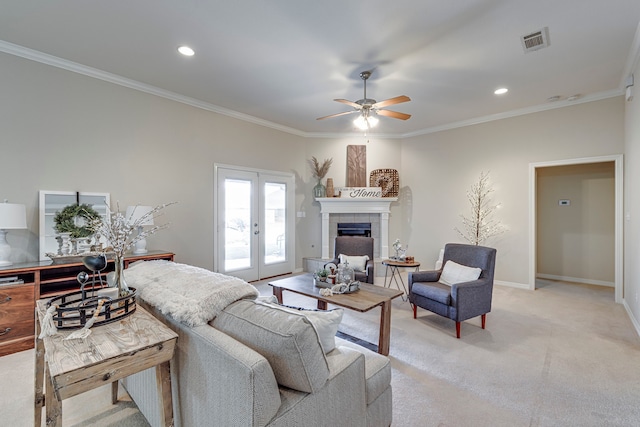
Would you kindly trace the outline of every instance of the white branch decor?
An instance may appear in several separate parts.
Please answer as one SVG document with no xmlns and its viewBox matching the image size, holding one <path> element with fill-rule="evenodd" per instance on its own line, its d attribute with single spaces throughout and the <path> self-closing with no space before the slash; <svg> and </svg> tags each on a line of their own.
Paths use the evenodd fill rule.
<svg viewBox="0 0 640 427">
<path fill-rule="evenodd" d="M 134 231 L 143 224 L 150 218 L 156 218 L 160 215 L 160 211 L 166 207 L 175 203 L 175 202 L 159 205 L 147 213 L 141 216 L 134 221 L 130 223 L 131 218 L 127 218 L 120 210 L 118 204 L 115 212 L 109 210 L 107 218 L 103 220 L 100 218 L 91 222 L 90 226 L 96 236 L 96 241 L 99 241 L 101 236 L 106 238 L 110 246 L 107 250 L 113 252 L 115 257 L 115 272 L 114 277 L 115 285 L 119 290 L 118 294 L 121 298 L 129 295 L 129 290 L 124 277 L 124 259 L 125 253 L 139 241 L 153 234 L 162 229 L 167 228 L 169 224 L 158 225 L 143 231 L 134 236 Z"/>
<path fill-rule="evenodd" d="M 129 249 L 134 246 L 136 242 L 153 234 L 162 229 L 168 228 L 169 224 L 158 225 L 143 231 L 134 236 L 134 232 L 140 225 L 145 223 L 150 218 L 156 218 L 161 215 L 159 211 L 177 202 L 173 202 L 157 206 L 147 213 L 138 218 L 136 221 L 130 223 L 128 218 L 119 210 L 119 205 L 117 205 L 117 211 L 108 211 L 108 216 L 106 220 L 98 219 L 94 220 L 91 224 L 91 228 L 97 235 L 105 237 L 116 257 L 122 258 Z"/>
<path fill-rule="evenodd" d="M 455 231 L 471 244 L 477 245 L 481 244 L 490 238 L 503 233 L 508 229 L 505 226 L 493 218 L 494 211 L 501 205 L 493 205 L 489 195 L 493 192 L 493 188 L 489 185 L 488 178 L 489 173 L 482 172 L 477 183 L 472 186 L 470 191 L 467 192 L 467 197 L 471 205 L 472 211 L 471 218 L 461 214 L 463 226 L 463 231 L 456 227 Z"/>
</svg>

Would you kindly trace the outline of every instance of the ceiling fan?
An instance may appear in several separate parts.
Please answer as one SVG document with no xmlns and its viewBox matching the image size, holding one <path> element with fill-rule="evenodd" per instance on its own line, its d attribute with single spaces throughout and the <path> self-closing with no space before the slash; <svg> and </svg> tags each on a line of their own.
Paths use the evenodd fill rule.
<svg viewBox="0 0 640 427">
<path fill-rule="evenodd" d="M 354 124 L 362 130 L 366 130 L 374 126 L 378 123 L 377 115 L 389 117 L 404 120 L 409 119 L 412 115 L 393 111 L 381 109 L 388 106 L 406 102 L 412 100 L 407 96 L 399 96 L 378 102 L 376 100 L 367 98 L 366 87 L 367 80 L 371 75 L 371 71 L 364 71 L 359 74 L 364 83 L 364 98 L 354 102 L 344 99 L 334 99 L 334 101 L 349 105 L 355 110 L 330 115 L 318 118 L 316 120 L 320 120 L 356 113 L 361 113 L 359 117 L 354 120 Z"/>
</svg>

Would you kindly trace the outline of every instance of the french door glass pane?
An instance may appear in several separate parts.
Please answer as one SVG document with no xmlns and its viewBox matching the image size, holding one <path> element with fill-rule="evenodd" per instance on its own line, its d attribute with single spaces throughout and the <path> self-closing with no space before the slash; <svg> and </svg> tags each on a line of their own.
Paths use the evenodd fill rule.
<svg viewBox="0 0 640 427">
<path fill-rule="evenodd" d="M 265 252 L 264 257 L 264 264 L 270 264 L 285 261 L 286 257 L 286 184 L 282 183 L 273 183 L 265 182 L 264 187 L 265 203 L 264 212 L 265 218 L 263 227 L 265 232 L 263 236 Z"/>
<path fill-rule="evenodd" d="M 251 267 L 251 181 L 234 179 L 225 179 L 225 270 L 228 271 L 236 269 Z"/>
</svg>

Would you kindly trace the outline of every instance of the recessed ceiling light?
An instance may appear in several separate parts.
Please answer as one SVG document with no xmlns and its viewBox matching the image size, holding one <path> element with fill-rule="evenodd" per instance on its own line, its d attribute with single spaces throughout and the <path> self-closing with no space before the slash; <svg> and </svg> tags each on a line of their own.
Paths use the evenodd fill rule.
<svg viewBox="0 0 640 427">
<path fill-rule="evenodd" d="M 548 98 L 547 97 L 547 102 L 555 102 L 560 100 L 562 98 L 558 95 L 555 95 Z"/>
<path fill-rule="evenodd" d="M 508 92 L 508 89 L 506 88 L 499 88 L 494 91 L 494 94 L 499 95 L 500 95 L 504 94 Z"/>
<path fill-rule="evenodd" d="M 575 101 L 582 97 L 581 96 L 580 94 L 574 94 L 576 95 L 569 96 L 567 99 L 567 101 Z"/>
<path fill-rule="evenodd" d="M 193 56 L 195 53 L 195 51 L 191 48 L 187 46 L 181 46 L 179 47 L 178 48 L 178 52 L 185 56 Z"/>
</svg>

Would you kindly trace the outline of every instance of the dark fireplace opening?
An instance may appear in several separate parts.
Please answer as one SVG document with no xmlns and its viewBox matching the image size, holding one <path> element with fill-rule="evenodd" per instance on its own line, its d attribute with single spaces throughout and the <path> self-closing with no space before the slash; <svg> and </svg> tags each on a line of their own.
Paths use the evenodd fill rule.
<svg viewBox="0 0 640 427">
<path fill-rule="evenodd" d="M 337 223 L 337 236 L 358 236 L 371 237 L 371 223 Z"/>
</svg>

